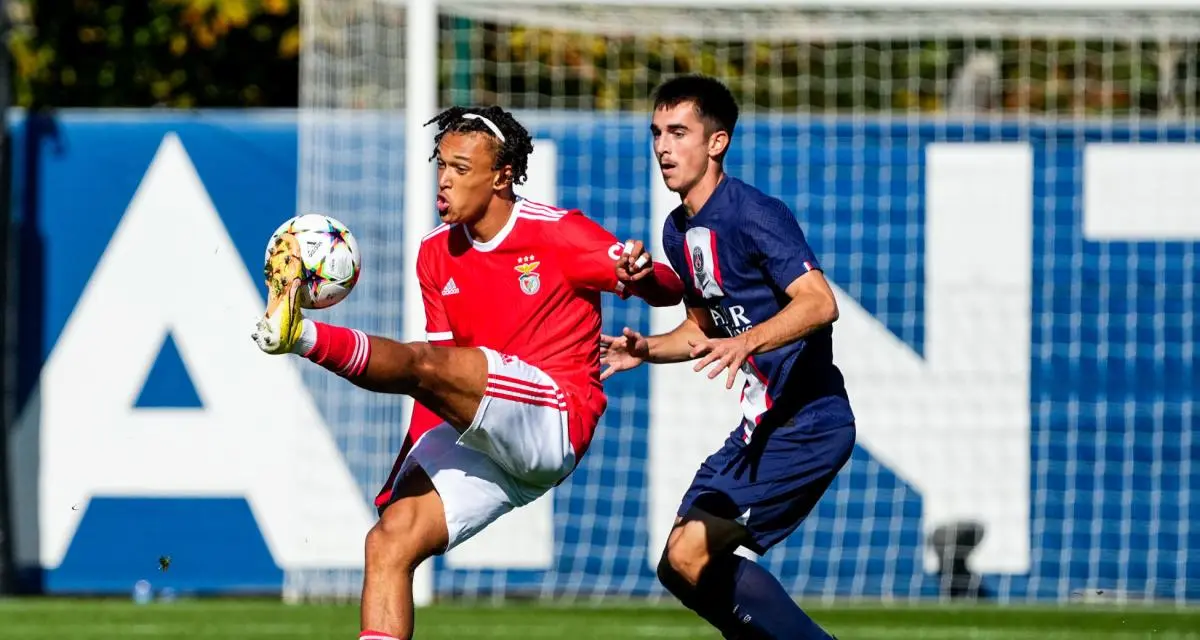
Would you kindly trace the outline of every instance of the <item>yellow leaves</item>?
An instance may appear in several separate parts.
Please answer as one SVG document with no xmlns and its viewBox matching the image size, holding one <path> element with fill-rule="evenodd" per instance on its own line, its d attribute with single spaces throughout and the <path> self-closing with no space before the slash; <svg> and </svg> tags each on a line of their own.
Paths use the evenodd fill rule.
<svg viewBox="0 0 1200 640">
<path fill-rule="evenodd" d="M 192 36 L 197 45 L 204 49 L 210 49 L 215 45 L 217 40 L 216 36 L 207 24 L 200 24 L 193 28 Z"/>
<path fill-rule="evenodd" d="M 508 35 L 507 41 L 509 46 L 513 49 L 519 50 L 524 48 L 528 45 L 529 37 L 527 29 L 523 27 L 518 26 L 512 28 Z"/>
<path fill-rule="evenodd" d="M 602 110 L 613 110 L 619 108 L 619 104 L 618 97 L 613 89 L 608 85 L 601 84 L 597 89 L 596 94 L 596 108 Z"/>
<path fill-rule="evenodd" d="M 893 96 L 892 107 L 902 111 L 908 111 L 915 107 L 919 102 L 919 96 L 914 92 L 907 89 L 898 89 Z"/>
<path fill-rule="evenodd" d="M 249 22 L 251 17 L 251 12 L 244 2 L 225 2 L 218 12 L 217 18 L 223 22 L 239 28 L 246 26 Z"/>
<path fill-rule="evenodd" d="M 298 26 L 294 26 L 285 31 L 281 37 L 279 43 L 278 51 L 281 58 L 290 59 L 298 56 L 300 47 L 300 32 Z"/>
<path fill-rule="evenodd" d="M 205 12 L 200 6 L 193 4 L 185 8 L 181 15 L 181 22 L 186 25 L 193 26 L 204 20 Z"/>
<path fill-rule="evenodd" d="M 169 96 L 173 87 L 170 81 L 165 79 L 160 79 L 151 83 L 151 93 L 156 100 L 163 101 Z"/>
<path fill-rule="evenodd" d="M 230 21 L 221 15 L 219 15 L 214 18 L 210 24 L 210 27 L 215 37 L 221 37 L 228 33 L 230 29 Z"/>
<path fill-rule="evenodd" d="M 18 104 L 29 107 L 58 106 L 148 106 L 157 104 L 185 108 L 200 106 L 294 106 L 294 84 L 283 80 L 294 74 L 301 44 L 297 12 L 300 0 L 143 0 L 135 12 L 130 3 L 99 0 L 65 0 L 74 10 L 69 15 L 47 7 L 54 4 L 29 0 L 9 0 L 12 26 L 7 39 L 14 73 L 13 87 Z"/>
<path fill-rule="evenodd" d="M 14 69 L 18 77 L 27 78 L 32 76 L 36 73 L 40 66 L 36 52 L 32 51 L 28 46 L 21 46 L 14 43 L 13 50 L 13 55 Z"/>
<path fill-rule="evenodd" d="M 585 39 L 585 49 L 589 50 L 593 58 L 602 58 L 607 55 L 608 47 L 608 42 L 602 37 L 592 36 Z"/>
<path fill-rule="evenodd" d="M 182 8 L 180 22 L 189 31 L 191 39 L 200 49 L 212 49 L 222 39 L 239 30 L 250 29 L 252 37 L 261 40 L 271 37 L 271 30 L 263 31 L 264 25 L 256 20 L 263 16 L 280 16 L 288 14 L 296 5 L 297 0 L 156 0 L 159 3 Z M 281 42 L 279 51 L 298 50 L 298 43 L 290 43 L 286 46 Z M 172 52 L 187 49 L 171 41 Z"/>
<path fill-rule="evenodd" d="M 184 55 L 187 51 L 188 47 L 188 39 L 186 35 L 177 33 L 172 36 L 170 43 L 171 53 L 177 57 Z"/>
<path fill-rule="evenodd" d="M 273 15 L 285 15 L 291 8 L 292 3 L 291 0 L 263 0 L 263 7 L 266 12 Z"/>
</svg>

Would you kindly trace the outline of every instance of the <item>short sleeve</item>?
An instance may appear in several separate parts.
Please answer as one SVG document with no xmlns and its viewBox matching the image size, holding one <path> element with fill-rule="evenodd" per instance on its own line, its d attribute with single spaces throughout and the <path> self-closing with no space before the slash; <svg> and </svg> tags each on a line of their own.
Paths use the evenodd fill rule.
<svg viewBox="0 0 1200 640">
<path fill-rule="evenodd" d="M 788 207 L 776 200 L 747 212 L 743 227 L 748 238 L 748 251 L 762 266 L 771 279 L 780 290 L 785 290 L 801 275 L 821 268 L 814 253 L 808 244 L 799 223 Z"/>
<path fill-rule="evenodd" d="M 625 247 L 613 234 L 579 212 L 571 212 L 563 217 L 555 226 L 560 244 L 560 255 L 567 278 L 575 287 L 614 293 L 626 299 L 630 294 L 616 276 L 615 264 Z"/>
<path fill-rule="evenodd" d="M 453 333 L 442 301 L 441 286 L 434 280 L 434 272 L 429 255 L 423 246 L 418 256 L 417 273 L 423 301 L 426 319 L 426 340 L 430 342 L 445 342 L 453 340 Z"/>
</svg>

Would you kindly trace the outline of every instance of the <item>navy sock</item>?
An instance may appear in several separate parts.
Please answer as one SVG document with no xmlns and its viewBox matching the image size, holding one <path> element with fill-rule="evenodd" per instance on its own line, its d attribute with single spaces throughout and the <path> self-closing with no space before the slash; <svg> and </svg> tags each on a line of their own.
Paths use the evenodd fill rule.
<svg viewBox="0 0 1200 640">
<path fill-rule="evenodd" d="M 660 581 L 682 604 L 692 610 L 721 632 L 725 639 L 743 638 L 741 625 L 733 614 L 731 587 L 732 583 L 731 576 L 721 568 L 717 569 L 723 576 L 714 576 L 706 580 L 712 573 L 712 566 L 703 574 L 700 586 L 693 587 L 670 567 L 664 558 L 660 563 L 658 573 Z M 723 584 L 723 593 L 716 593 L 722 589 Z"/>
<path fill-rule="evenodd" d="M 713 558 L 700 579 L 700 583 L 691 595 L 700 607 L 724 624 L 717 626 L 729 637 L 741 637 L 770 639 L 831 640 L 831 636 L 820 627 L 799 607 L 782 586 L 768 571 L 756 563 L 730 553 Z M 726 626 L 730 613 L 734 621 L 733 628 Z"/>
<path fill-rule="evenodd" d="M 738 563 L 734 573 L 734 600 L 736 604 L 735 613 L 743 623 L 770 638 L 792 638 L 808 640 L 831 640 L 831 636 L 812 620 L 796 603 L 772 574 L 755 562 L 736 556 L 730 556 Z"/>
</svg>

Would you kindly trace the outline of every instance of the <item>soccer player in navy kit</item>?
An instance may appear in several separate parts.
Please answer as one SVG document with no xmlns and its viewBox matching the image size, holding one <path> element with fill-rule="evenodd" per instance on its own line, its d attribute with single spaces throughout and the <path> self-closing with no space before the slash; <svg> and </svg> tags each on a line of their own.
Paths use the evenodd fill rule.
<svg viewBox="0 0 1200 640">
<path fill-rule="evenodd" d="M 730 389 L 739 370 L 746 374 L 742 397 L 743 418 L 720 449 L 704 461 L 683 498 L 657 572 L 667 589 L 729 638 L 830 638 L 802 611 L 776 579 L 762 567 L 733 553 L 740 545 L 761 555 L 791 534 L 806 517 L 851 455 L 855 439 L 854 419 L 841 374 L 832 359 L 832 324 L 838 317 L 835 297 L 791 210 L 780 201 L 723 172 L 723 164 L 739 111 L 731 92 L 716 79 L 686 75 L 665 82 L 656 90 L 651 132 L 664 183 L 683 201 L 667 218 L 663 231 L 664 252 L 685 285 L 686 320 L 668 334 L 644 337 L 628 328 L 618 337 L 602 336 L 603 378 L 645 362 L 666 363 L 698 359 L 694 369 L 714 378 L 724 372 Z"/>
</svg>

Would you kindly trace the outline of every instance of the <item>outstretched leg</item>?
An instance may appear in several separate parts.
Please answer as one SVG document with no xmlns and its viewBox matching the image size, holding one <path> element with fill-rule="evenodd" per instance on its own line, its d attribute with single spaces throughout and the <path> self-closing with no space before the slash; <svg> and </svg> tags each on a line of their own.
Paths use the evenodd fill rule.
<svg viewBox="0 0 1200 640">
<path fill-rule="evenodd" d="M 429 345 L 425 342 L 403 343 L 380 337 L 365 335 L 360 331 L 304 320 L 297 295 L 302 282 L 298 243 L 291 234 L 282 234 L 268 258 L 267 275 L 269 297 L 266 313 L 259 322 L 253 336 L 261 349 L 272 354 L 297 353 L 344 377 L 357 386 L 373 391 L 409 395 L 461 432 L 472 424 L 487 385 L 488 365 L 486 357 L 479 349 Z"/>
</svg>

